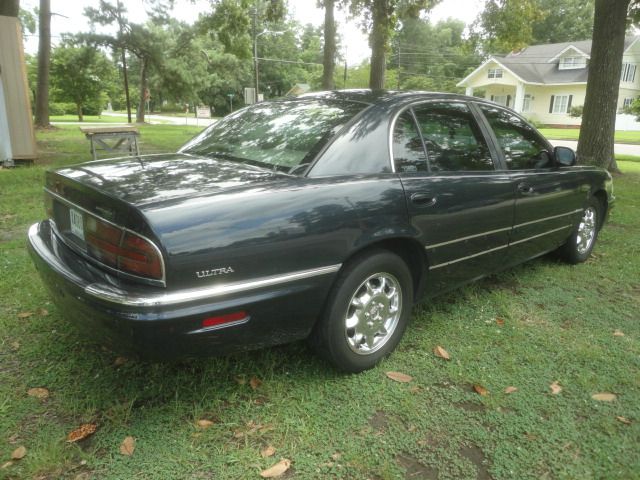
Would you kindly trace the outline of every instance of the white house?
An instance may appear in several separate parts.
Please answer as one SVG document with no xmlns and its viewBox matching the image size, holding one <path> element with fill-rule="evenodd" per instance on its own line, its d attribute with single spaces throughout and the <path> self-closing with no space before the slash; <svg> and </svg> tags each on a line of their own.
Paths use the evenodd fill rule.
<svg viewBox="0 0 640 480">
<path fill-rule="evenodd" d="M 569 116 L 571 107 L 584 105 L 591 48 L 591 40 L 530 46 L 520 51 L 503 56 L 492 56 L 456 85 L 460 87 L 466 87 L 466 95 L 473 95 L 475 90 L 483 90 L 485 98 L 512 108 L 534 121 L 548 125 L 579 125 L 582 119 Z M 626 37 L 623 59 L 623 66 L 619 90 L 618 106 L 619 110 L 640 96 L 640 72 L 637 68 L 640 62 L 640 36 Z"/>
</svg>

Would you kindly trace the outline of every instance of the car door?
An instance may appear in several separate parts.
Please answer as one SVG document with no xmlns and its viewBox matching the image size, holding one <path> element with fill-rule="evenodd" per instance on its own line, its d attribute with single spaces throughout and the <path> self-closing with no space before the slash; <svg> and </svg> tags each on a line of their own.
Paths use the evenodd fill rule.
<svg viewBox="0 0 640 480">
<path fill-rule="evenodd" d="M 405 193 L 410 221 L 417 237 L 426 250 L 429 263 L 429 280 L 432 293 L 492 272 L 501 265 L 501 256 L 505 253 L 513 220 L 514 195 L 509 174 L 496 168 L 495 158 L 482 130 L 468 104 L 461 101 L 433 101 L 412 105 L 398 115 L 394 125 L 392 149 L 395 170 L 402 182 Z"/>
<path fill-rule="evenodd" d="M 582 210 L 586 185 L 582 185 L 579 175 L 571 169 L 558 169 L 552 158 L 552 147 L 537 131 L 515 113 L 493 105 L 479 103 L 477 105 L 485 117 L 494 135 L 502 157 L 509 171 L 512 187 L 516 195 L 514 224 L 510 242 L 511 246 L 509 256 L 513 263 L 520 262 L 556 248 L 567 239 Z"/>
</svg>

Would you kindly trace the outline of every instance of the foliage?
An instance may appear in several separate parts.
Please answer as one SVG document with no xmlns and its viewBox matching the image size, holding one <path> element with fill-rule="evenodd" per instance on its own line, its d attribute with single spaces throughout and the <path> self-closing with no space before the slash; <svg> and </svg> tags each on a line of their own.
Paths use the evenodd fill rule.
<svg viewBox="0 0 640 480">
<path fill-rule="evenodd" d="M 101 51 L 87 45 L 75 46 L 66 42 L 52 51 L 51 68 L 52 98 L 56 101 L 67 101 L 72 102 L 76 105 L 78 117 L 82 121 L 83 112 L 100 110 L 103 106 L 104 93 L 115 76 L 115 69 L 108 57 Z"/>
<path fill-rule="evenodd" d="M 417 18 L 403 21 L 393 44 L 393 56 L 388 68 L 399 70 L 400 88 L 404 89 L 458 92 L 457 82 L 478 65 L 481 61 L 480 57 L 474 53 L 469 43 L 463 36 L 465 24 L 459 20 L 449 19 L 433 24 L 427 19 Z M 392 86 L 397 89 L 397 84 Z"/>
<path fill-rule="evenodd" d="M 578 106 L 572 106 L 570 110 L 569 115 L 574 118 L 578 118 L 582 117 L 584 107 L 585 106 L 582 105 Z"/>
<path fill-rule="evenodd" d="M 23 36 L 27 33 L 32 34 L 36 33 L 37 23 L 37 8 L 32 11 L 20 8 L 18 17 L 20 21 Z"/>
<path fill-rule="evenodd" d="M 593 24 L 594 0 L 487 0 L 484 9 L 471 27 L 473 40 L 487 53 L 506 53 L 519 50 L 529 45 L 564 42 L 582 40 L 591 38 Z"/>
</svg>

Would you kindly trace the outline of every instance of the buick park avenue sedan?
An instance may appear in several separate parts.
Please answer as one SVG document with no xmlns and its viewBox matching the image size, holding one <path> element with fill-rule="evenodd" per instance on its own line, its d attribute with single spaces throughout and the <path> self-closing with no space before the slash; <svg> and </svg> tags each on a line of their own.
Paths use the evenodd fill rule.
<svg viewBox="0 0 640 480">
<path fill-rule="evenodd" d="M 370 368 L 397 346 L 407 326 L 414 302 L 555 250 L 571 264 L 587 260 L 613 202 L 611 177 L 604 170 L 576 165 L 571 149 L 551 146 L 529 123 L 512 111 L 481 99 L 446 94 L 407 92 L 344 91 L 319 93 L 254 105 L 231 114 L 202 132 L 175 153 L 94 161 L 47 172 L 45 190 L 47 219 L 29 228 L 28 241 L 33 260 L 62 313 L 115 349 L 157 359 L 216 354 L 268 346 L 308 338 L 317 351 L 339 369 L 355 372 Z"/>
</svg>

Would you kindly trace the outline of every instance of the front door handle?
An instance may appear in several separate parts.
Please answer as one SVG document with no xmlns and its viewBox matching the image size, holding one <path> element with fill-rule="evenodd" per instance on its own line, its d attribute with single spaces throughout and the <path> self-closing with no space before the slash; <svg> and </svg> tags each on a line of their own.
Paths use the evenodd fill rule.
<svg viewBox="0 0 640 480">
<path fill-rule="evenodd" d="M 416 205 L 426 207 L 435 205 L 437 200 L 434 195 L 427 192 L 418 192 L 411 194 L 410 198 L 412 203 Z"/>
<path fill-rule="evenodd" d="M 524 182 L 520 182 L 517 186 L 517 188 L 518 192 L 524 195 L 530 195 L 534 193 L 534 188 Z"/>
</svg>

